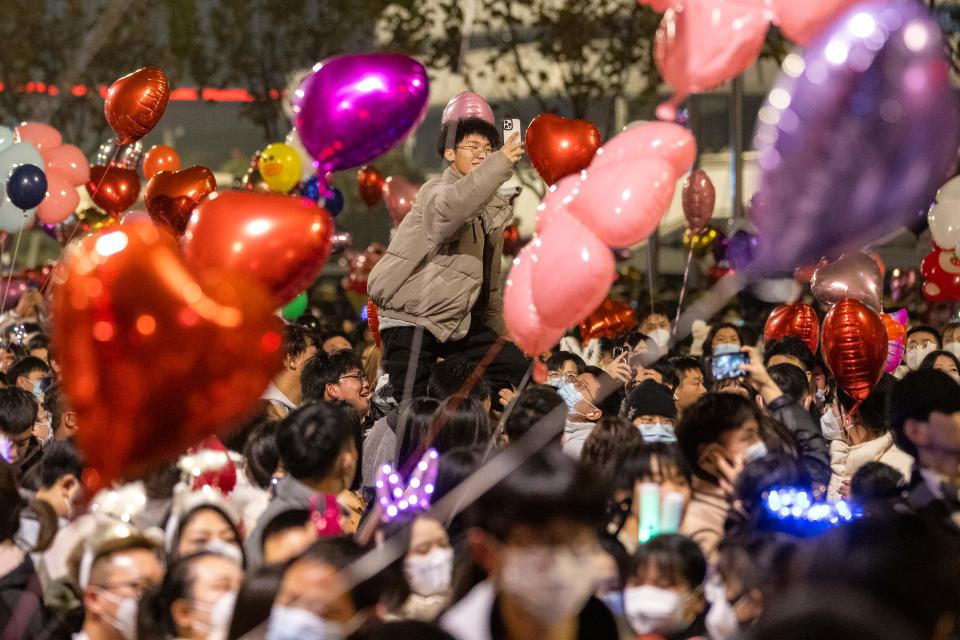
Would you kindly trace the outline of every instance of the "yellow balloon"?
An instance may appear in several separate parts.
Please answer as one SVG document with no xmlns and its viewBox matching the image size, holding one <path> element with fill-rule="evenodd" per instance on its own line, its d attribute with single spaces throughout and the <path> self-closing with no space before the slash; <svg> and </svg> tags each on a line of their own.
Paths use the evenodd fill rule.
<svg viewBox="0 0 960 640">
<path fill-rule="evenodd" d="M 267 146 L 262 152 L 258 161 L 258 168 L 263 180 L 273 192 L 282 193 L 288 193 L 299 181 L 301 174 L 301 160 L 295 149 L 284 143 L 274 143 Z"/>
</svg>

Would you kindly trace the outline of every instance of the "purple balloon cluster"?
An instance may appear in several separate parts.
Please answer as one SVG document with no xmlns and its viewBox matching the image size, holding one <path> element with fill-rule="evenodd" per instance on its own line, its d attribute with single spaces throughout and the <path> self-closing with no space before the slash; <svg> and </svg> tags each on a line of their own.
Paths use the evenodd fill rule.
<svg viewBox="0 0 960 640">
<path fill-rule="evenodd" d="M 868 243 L 912 220 L 916 212 L 929 204 L 948 173 L 960 142 L 957 99 L 950 85 L 940 29 L 923 6 L 914 0 L 882 0 L 858 4 L 836 21 L 802 56 L 791 54 L 783 63 L 783 74 L 759 113 L 760 123 L 755 140 L 763 177 L 752 217 L 758 231 L 759 253 L 752 269 L 758 272 L 785 270 Z"/>
</svg>

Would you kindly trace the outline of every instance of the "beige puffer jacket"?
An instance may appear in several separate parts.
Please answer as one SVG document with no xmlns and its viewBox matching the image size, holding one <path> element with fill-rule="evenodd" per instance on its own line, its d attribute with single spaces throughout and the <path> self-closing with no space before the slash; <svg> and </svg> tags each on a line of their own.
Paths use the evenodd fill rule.
<svg viewBox="0 0 960 640">
<path fill-rule="evenodd" d="M 484 234 L 493 249 L 490 277 L 489 302 L 484 314 L 484 323 L 502 336 L 506 333 L 502 315 L 502 301 L 499 289 L 504 224 L 512 217 L 512 206 L 498 194 L 498 189 L 512 175 L 513 165 L 501 151 L 490 155 L 475 169 L 464 177 L 452 165 L 440 176 L 425 183 L 418 193 L 411 210 L 401 223 L 384 256 L 368 275 L 368 290 L 382 317 L 404 321 L 423 327 L 442 342 L 461 339 L 469 330 L 471 310 L 480 293 L 483 276 Z"/>
</svg>

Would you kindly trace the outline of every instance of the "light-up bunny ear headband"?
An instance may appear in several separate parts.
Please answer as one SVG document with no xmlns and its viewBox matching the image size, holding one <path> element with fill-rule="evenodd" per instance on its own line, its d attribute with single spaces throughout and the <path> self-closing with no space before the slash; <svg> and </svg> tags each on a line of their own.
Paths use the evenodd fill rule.
<svg viewBox="0 0 960 640">
<path fill-rule="evenodd" d="M 378 503 L 382 511 L 382 522 L 391 522 L 402 514 L 417 510 L 427 511 L 430 507 L 431 497 L 434 492 L 437 473 L 438 453 L 434 448 L 426 450 L 405 485 L 400 473 L 388 464 L 383 465 L 377 472 L 375 483 Z"/>
</svg>

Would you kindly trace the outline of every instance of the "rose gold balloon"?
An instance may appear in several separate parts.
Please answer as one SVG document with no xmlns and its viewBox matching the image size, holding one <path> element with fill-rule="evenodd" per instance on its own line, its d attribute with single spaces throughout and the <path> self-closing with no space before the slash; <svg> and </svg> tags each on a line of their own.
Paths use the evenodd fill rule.
<svg viewBox="0 0 960 640">
<path fill-rule="evenodd" d="M 116 217 L 136 202 L 140 191 L 140 181 L 136 171 L 113 166 L 107 167 L 100 165 L 95 165 L 90 168 L 90 178 L 85 186 L 88 193 L 95 204 Z"/>
<path fill-rule="evenodd" d="M 888 342 L 883 322 L 877 313 L 859 301 L 846 298 L 836 303 L 827 314 L 823 322 L 821 349 L 825 363 L 841 389 L 858 402 L 864 401 L 881 376 L 887 358 Z"/>
<path fill-rule="evenodd" d="M 700 169 L 695 169 L 684 182 L 682 194 L 682 207 L 684 216 L 691 230 L 697 232 L 703 229 L 714 213 L 716 194 L 714 186 L 706 172 Z"/>
<path fill-rule="evenodd" d="M 525 145 L 532 164 L 539 174 L 548 185 L 553 185 L 566 176 L 577 173 L 588 167 L 601 144 L 600 132 L 594 124 L 586 120 L 572 120 L 553 114 L 547 113 L 535 117 L 527 130 Z"/>
<path fill-rule="evenodd" d="M 217 187 L 214 175 L 208 168 L 201 166 L 194 166 L 180 171 L 160 171 L 150 178 L 145 191 L 144 202 L 151 217 L 155 222 L 169 226 L 176 237 L 182 236 L 192 212 L 202 200 L 215 191 Z"/>
<path fill-rule="evenodd" d="M 883 275 L 876 261 L 868 254 L 861 252 L 842 254 L 837 260 L 826 264 L 822 264 L 816 269 L 810 282 L 811 293 L 821 303 L 831 305 L 843 299 L 857 299 L 878 313 L 882 308 L 883 284 Z"/>
<path fill-rule="evenodd" d="M 290 301 L 314 281 L 321 271 L 329 254 L 333 222 L 328 212 L 306 199 L 281 195 L 252 193 L 247 191 L 230 191 L 211 195 L 195 209 L 182 240 L 183 251 L 188 264 L 198 273 L 221 269 L 249 274 L 275 295 L 280 306 Z"/>
<path fill-rule="evenodd" d="M 381 172 L 371 165 L 367 165 L 358 170 L 358 189 L 360 197 L 368 207 L 373 207 L 383 199 L 383 193 L 385 178 Z"/>
<path fill-rule="evenodd" d="M 771 342 L 787 336 L 794 336 L 803 341 L 810 350 L 812 354 L 816 354 L 819 340 L 819 321 L 814 309 L 810 304 L 798 303 L 782 305 L 773 310 L 765 323 L 764 332 L 764 342 Z"/>
<path fill-rule="evenodd" d="M 382 191 L 384 201 L 391 219 L 396 227 L 410 211 L 420 186 L 411 183 L 401 176 L 392 176 L 386 179 Z"/>
<path fill-rule="evenodd" d="M 148 134 L 160 120 L 167 106 L 170 92 L 167 76 L 161 69 L 154 67 L 144 67 L 115 81 L 108 90 L 104 106 L 104 111 L 108 124 L 118 134 L 117 143 L 123 145 L 140 139 Z"/>
<path fill-rule="evenodd" d="M 600 307 L 586 318 L 580 325 L 581 338 L 585 342 L 594 338 L 614 338 L 628 332 L 637 326 L 635 313 L 629 305 L 622 302 L 614 301 L 608 298 L 604 300 Z"/>
<path fill-rule="evenodd" d="M 81 427 L 77 437 L 89 465 L 99 471 L 103 481 L 142 476 L 152 465 L 168 460 L 210 433 L 225 433 L 255 405 L 260 394 L 280 365 L 281 326 L 273 314 L 275 303 L 265 290 L 241 274 L 205 272 L 199 279 L 185 267 L 174 239 L 149 222 L 138 222 L 87 237 L 71 246 L 53 277 L 55 327 L 54 340 L 63 370 L 63 383 Z"/>
</svg>

